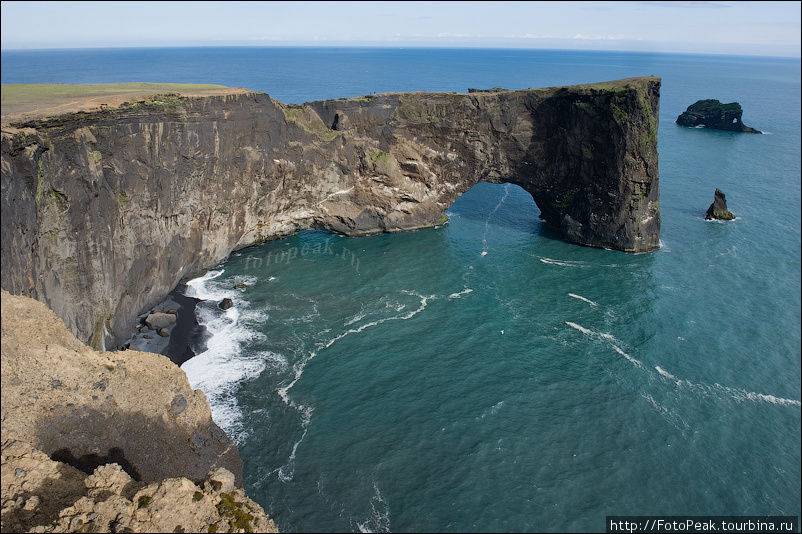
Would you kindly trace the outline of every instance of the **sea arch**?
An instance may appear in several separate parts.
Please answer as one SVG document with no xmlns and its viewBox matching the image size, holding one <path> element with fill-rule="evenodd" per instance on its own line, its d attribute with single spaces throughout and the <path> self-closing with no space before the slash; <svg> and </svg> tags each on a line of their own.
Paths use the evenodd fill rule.
<svg viewBox="0 0 802 534">
<path fill-rule="evenodd" d="M 315 221 L 315 227 L 356 235 L 378 231 L 395 231 L 442 223 L 443 213 L 458 196 L 480 182 L 512 183 L 529 191 L 548 225 L 569 242 L 639 253 L 658 248 L 660 223 L 657 157 L 657 129 L 660 81 L 656 78 L 640 78 L 591 85 L 518 91 L 477 91 L 468 94 L 444 93 L 433 94 L 413 93 L 378 95 L 365 102 L 358 99 L 322 101 L 308 104 L 322 123 L 351 134 L 353 139 L 373 140 L 362 146 L 363 153 L 355 162 L 365 180 L 352 189 L 359 198 L 371 197 L 368 203 L 353 203 L 347 194 L 340 199 L 346 204 L 334 220 L 324 215 Z M 384 186 L 400 193 L 389 201 Z M 330 202 L 327 215 L 336 210 Z"/>
</svg>

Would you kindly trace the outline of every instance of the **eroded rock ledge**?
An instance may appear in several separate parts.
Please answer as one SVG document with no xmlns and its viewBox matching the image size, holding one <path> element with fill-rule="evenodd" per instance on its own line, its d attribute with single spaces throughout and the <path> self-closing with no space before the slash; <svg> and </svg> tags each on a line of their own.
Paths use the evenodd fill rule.
<svg viewBox="0 0 802 534">
<path fill-rule="evenodd" d="M 275 526 L 260 506 L 246 497 L 242 489 L 242 467 L 237 448 L 211 420 L 210 408 L 202 391 L 192 391 L 184 373 L 164 356 L 134 351 L 98 353 L 78 341 L 57 317 L 40 302 L 2 292 L 2 532 L 54 532 L 84 531 L 197 532 L 275 531 Z"/>
<path fill-rule="evenodd" d="M 182 278 L 199 274 L 228 256 L 232 250 L 307 229 L 329 230 L 352 236 L 430 227 L 445 222 L 445 211 L 457 197 L 480 181 L 516 183 L 531 193 L 546 222 L 569 242 L 639 253 L 657 248 L 660 228 L 657 141 L 660 78 L 645 77 L 588 85 L 515 91 L 456 93 L 394 93 L 286 106 L 261 93 L 195 98 L 166 97 L 139 104 L 4 126 L 2 140 L 2 287 L 13 293 L 35 297 L 55 311 L 78 337 L 96 347 L 121 343 L 138 313 L 158 303 Z"/>
</svg>

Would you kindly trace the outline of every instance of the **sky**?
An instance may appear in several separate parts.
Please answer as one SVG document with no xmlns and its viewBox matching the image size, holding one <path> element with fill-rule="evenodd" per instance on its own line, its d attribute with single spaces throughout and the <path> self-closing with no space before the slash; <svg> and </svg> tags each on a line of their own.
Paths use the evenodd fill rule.
<svg viewBox="0 0 802 534">
<path fill-rule="evenodd" d="M 529 48 L 651 51 L 673 53 L 737 54 L 800 57 L 800 2 L 663 1 L 619 2 L 204 2 L 45 2 L 3 1 L 0 40 L 2 49 L 188 46 L 347 46 Z"/>
</svg>

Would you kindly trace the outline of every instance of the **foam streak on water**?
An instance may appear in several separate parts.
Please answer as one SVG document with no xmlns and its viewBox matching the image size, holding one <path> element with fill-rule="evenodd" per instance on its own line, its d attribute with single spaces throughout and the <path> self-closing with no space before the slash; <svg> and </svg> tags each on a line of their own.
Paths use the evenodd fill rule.
<svg viewBox="0 0 802 534">
<path fill-rule="evenodd" d="M 485 227 L 483 236 L 482 240 L 483 248 L 480 256 L 486 256 L 488 253 L 488 248 L 487 237 L 489 229 L 490 220 L 502 205 L 508 197 L 509 193 L 509 184 L 504 184 L 504 193 L 502 197 L 498 203 L 494 208 L 489 214 L 485 222 Z"/>
<path fill-rule="evenodd" d="M 578 261 L 562 260 L 558 260 L 546 257 L 542 257 L 538 258 L 542 263 L 550 265 L 554 265 L 566 267 L 581 267 L 583 263 Z"/>
<path fill-rule="evenodd" d="M 705 395 L 716 396 L 723 396 L 731 398 L 739 402 L 747 401 L 758 402 L 766 402 L 771 404 L 787 406 L 802 406 L 799 400 L 789 399 L 767 394 L 752 392 L 742 389 L 729 387 L 716 383 L 712 385 L 697 383 L 688 380 L 680 379 L 659 366 L 655 366 L 655 368 L 661 376 L 674 382 L 678 387 L 682 387 L 693 390 Z"/>
<path fill-rule="evenodd" d="M 582 296 L 572 293 L 568 293 L 568 296 L 585 302 L 595 307 L 599 305 L 593 301 L 586 298 Z"/>
<path fill-rule="evenodd" d="M 299 439 L 294 443 L 286 464 L 278 468 L 278 477 L 283 482 L 290 482 L 294 475 L 296 453 L 299 446 L 307 434 L 313 411 L 312 407 L 298 403 L 289 398 L 289 391 L 301 378 L 308 363 L 322 351 L 330 347 L 338 341 L 351 334 L 359 333 L 367 329 L 389 321 L 410 319 L 425 309 L 429 300 L 435 299 L 435 295 L 425 296 L 406 290 L 402 290 L 402 293 L 417 296 L 420 300 L 419 307 L 407 313 L 384 318 L 366 323 L 356 328 L 352 328 L 318 345 L 317 349 L 309 353 L 307 357 L 303 359 L 294 366 L 294 379 L 288 384 L 278 389 L 277 391 L 283 402 L 301 413 L 301 426 L 303 430 Z M 352 324 L 353 320 L 346 324 Z M 404 308 L 400 306 L 399 311 Z"/>
<path fill-rule="evenodd" d="M 414 294 L 420 298 L 420 304 L 417 309 L 405 314 L 389 317 L 366 323 L 354 329 L 350 329 L 323 343 L 318 346 L 318 350 L 310 352 L 308 356 L 295 366 L 295 378 L 287 385 L 277 390 L 285 404 L 292 404 L 288 397 L 288 392 L 297 382 L 301 377 L 306 366 L 320 351 L 328 348 L 336 342 L 350 334 L 359 333 L 370 327 L 376 326 L 385 322 L 395 320 L 404 320 L 409 319 L 416 315 L 425 309 L 429 300 L 434 299 L 434 296 L 424 296 L 408 291 L 403 291 L 408 294 Z"/>
<path fill-rule="evenodd" d="M 594 331 L 586 328 L 578 324 L 568 321 L 564 323 L 588 336 L 601 338 L 609 342 L 610 346 L 618 353 L 623 356 L 634 365 L 638 367 L 642 367 L 642 363 L 622 350 L 616 343 L 620 343 L 613 335 Z"/>
</svg>

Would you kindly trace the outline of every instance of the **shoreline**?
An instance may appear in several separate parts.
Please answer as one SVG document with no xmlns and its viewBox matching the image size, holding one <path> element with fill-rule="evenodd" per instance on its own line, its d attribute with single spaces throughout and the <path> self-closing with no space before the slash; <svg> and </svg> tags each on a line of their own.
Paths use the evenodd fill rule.
<svg viewBox="0 0 802 534">
<path fill-rule="evenodd" d="M 196 305 L 203 300 L 193 297 L 188 297 L 185 293 L 187 287 L 185 282 L 180 282 L 167 297 L 179 305 L 176 324 L 171 333 L 164 355 L 180 367 L 183 363 L 206 350 L 206 340 L 210 337 L 207 329 L 197 321 Z"/>
<path fill-rule="evenodd" d="M 114 350 L 123 350 L 127 349 L 158 353 L 167 357 L 179 367 L 199 353 L 206 350 L 206 342 L 210 336 L 206 328 L 198 322 L 196 312 L 196 305 L 204 300 L 186 295 L 186 282 L 182 281 L 170 292 L 162 302 L 140 315 L 129 339 L 120 347 Z M 169 329 L 169 336 L 163 338 L 153 330 L 140 331 L 145 319 L 149 314 L 156 312 L 175 312 L 177 321 Z"/>
</svg>

